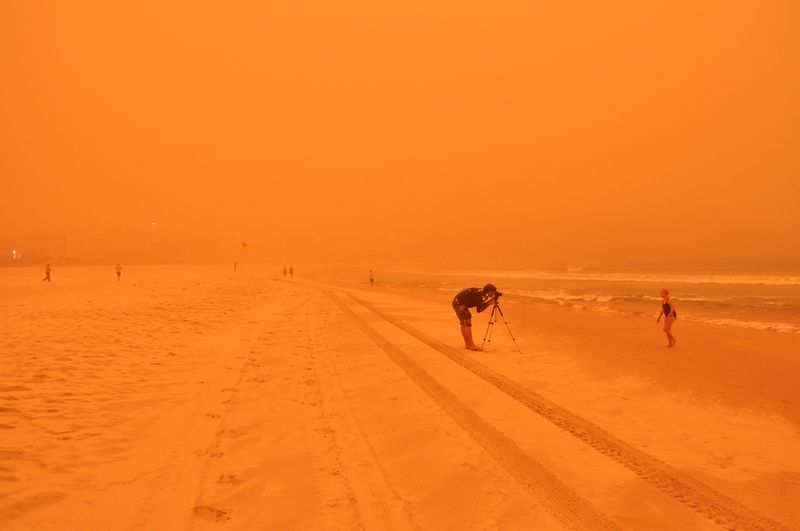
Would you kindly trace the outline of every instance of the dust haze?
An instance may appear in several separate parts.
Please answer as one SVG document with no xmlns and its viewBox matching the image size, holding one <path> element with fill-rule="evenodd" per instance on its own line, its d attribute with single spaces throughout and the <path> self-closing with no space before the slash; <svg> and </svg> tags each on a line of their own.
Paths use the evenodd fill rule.
<svg viewBox="0 0 800 531">
<path fill-rule="evenodd" d="M 305 261 L 411 261 L 503 267 L 585 265 L 797 268 L 800 264 L 798 198 L 800 194 L 800 38 L 795 30 L 800 11 L 797 2 L 676 2 L 665 4 L 572 2 L 540 8 L 524 1 L 487 4 L 452 2 L 240 2 L 233 5 L 143 1 L 130 6 L 88 1 L 59 4 L 13 1 L 0 5 L 0 259 L 7 260 L 14 248 L 35 255 L 102 261 L 230 260 L 246 240 L 252 260 Z"/>
</svg>

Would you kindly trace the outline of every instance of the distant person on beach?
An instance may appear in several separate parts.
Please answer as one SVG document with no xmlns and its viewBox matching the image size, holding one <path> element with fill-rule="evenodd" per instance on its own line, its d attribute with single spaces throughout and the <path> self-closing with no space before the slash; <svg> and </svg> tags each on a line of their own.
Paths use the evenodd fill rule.
<svg viewBox="0 0 800 531">
<path fill-rule="evenodd" d="M 373 286 L 374 282 L 374 278 L 372 270 L 370 270 L 369 273 L 369 282 L 370 286 Z"/>
<path fill-rule="evenodd" d="M 293 268 L 291 265 L 289 268 L 289 274 L 290 278 L 293 278 Z"/>
<path fill-rule="evenodd" d="M 478 314 L 495 302 L 497 294 L 497 290 L 493 284 L 489 283 L 482 288 L 467 288 L 458 293 L 453 300 L 452 305 L 460 323 L 461 331 L 465 344 L 465 349 L 477 351 L 482 350 L 473 342 L 471 327 L 471 315 L 469 308 L 476 307 Z"/>
<path fill-rule="evenodd" d="M 676 338 L 672 335 L 671 330 L 673 324 L 677 318 L 677 314 L 675 306 L 669 295 L 669 290 L 663 287 L 660 293 L 662 298 L 662 305 L 661 310 L 657 319 L 657 324 L 664 315 L 664 328 L 663 328 L 668 340 L 668 347 L 674 347 L 676 343 Z"/>
<path fill-rule="evenodd" d="M 118 263 L 115 267 L 115 271 L 118 279 L 118 282 L 121 278 L 122 270 L 122 266 Z"/>
<path fill-rule="evenodd" d="M 236 261 L 234 261 L 233 264 L 233 269 L 235 273 L 237 270 L 237 265 L 238 265 Z"/>
<path fill-rule="evenodd" d="M 51 265 L 48 263 L 45 268 L 45 276 L 42 280 L 44 281 L 51 282 Z"/>
<path fill-rule="evenodd" d="M 284 265 L 283 272 L 284 279 L 287 275 L 287 269 Z"/>
</svg>

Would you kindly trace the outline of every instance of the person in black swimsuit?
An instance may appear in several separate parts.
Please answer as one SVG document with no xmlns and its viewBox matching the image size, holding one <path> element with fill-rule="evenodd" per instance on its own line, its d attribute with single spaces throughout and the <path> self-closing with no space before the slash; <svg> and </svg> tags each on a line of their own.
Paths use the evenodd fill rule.
<svg viewBox="0 0 800 531">
<path fill-rule="evenodd" d="M 662 305 L 661 310 L 657 319 L 657 324 L 663 315 L 665 319 L 663 328 L 668 340 L 668 347 L 674 347 L 676 343 L 676 338 L 672 335 L 671 330 L 672 325 L 677 318 L 677 313 L 674 304 L 669 295 L 669 290 L 663 287 L 660 293 L 662 298 Z"/>
</svg>

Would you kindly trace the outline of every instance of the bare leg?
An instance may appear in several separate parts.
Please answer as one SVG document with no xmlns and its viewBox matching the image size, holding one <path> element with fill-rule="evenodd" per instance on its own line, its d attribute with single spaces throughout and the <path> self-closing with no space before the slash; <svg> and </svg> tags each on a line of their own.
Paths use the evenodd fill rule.
<svg viewBox="0 0 800 531">
<path fill-rule="evenodd" d="M 668 347 L 674 347 L 676 343 L 676 339 L 674 337 L 671 332 L 671 328 L 673 323 L 675 319 L 674 317 L 669 317 L 665 319 L 664 331 L 667 336 L 668 342 Z"/>
<path fill-rule="evenodd" d="M 472 350 L 478 349 L 477 345 L 474 342 L 472 336 L 472 331 L 471 327 L 462 325 L 461 327 L 461 331 L 465 344 L 465 348 Z"/>
</svg>

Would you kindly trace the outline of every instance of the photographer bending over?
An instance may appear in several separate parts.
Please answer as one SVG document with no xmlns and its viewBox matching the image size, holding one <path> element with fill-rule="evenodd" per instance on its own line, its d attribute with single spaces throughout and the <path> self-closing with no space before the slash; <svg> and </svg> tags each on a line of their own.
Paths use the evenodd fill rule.
<svg viewBox="0 0 800 531">
<path fill-rule="evenodd" d="M 452 305 L 461 325 L 461 332 L 465 342 L 465 349 L 478 351 L 483 350 L 475 344 L 472 337 L 471 324 L 471 315 L 469 308 L 475 307 L 479 313 L 496 302 L 498 294 L 494 285 L 490 283 L 481 288 L 467 288 L 458 293 L 453 300 Z"/>
</svg>

